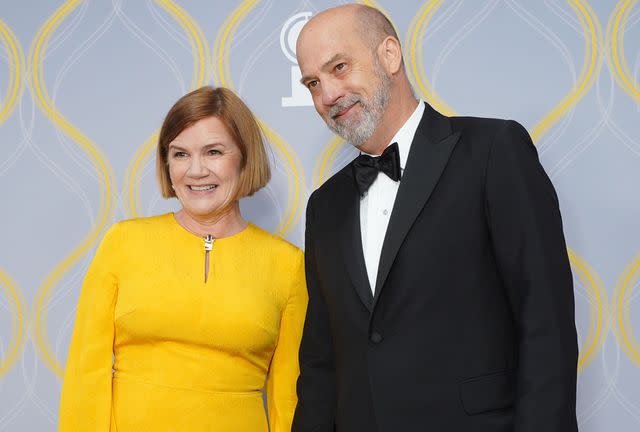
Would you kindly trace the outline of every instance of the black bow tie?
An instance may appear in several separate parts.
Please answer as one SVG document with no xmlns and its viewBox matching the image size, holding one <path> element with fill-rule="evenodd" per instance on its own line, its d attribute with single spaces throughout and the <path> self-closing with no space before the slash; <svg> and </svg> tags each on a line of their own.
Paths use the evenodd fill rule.
<svg viewBox="0 0 640 432">
<path fill-rule="evenodd" d="M 401 171 L 398 144 L 394 142 L 385 149 L 381 156 L 377 157 L 368 156 L 364 154 L 360 154 L 353 163 L 353 168 L 356 185 L 361 196 L 365 194 L 376 178 L 379 172 L 383 172 L 390 178 L 395 181 L 399 181 L 401 177 Z"/>
</svg>

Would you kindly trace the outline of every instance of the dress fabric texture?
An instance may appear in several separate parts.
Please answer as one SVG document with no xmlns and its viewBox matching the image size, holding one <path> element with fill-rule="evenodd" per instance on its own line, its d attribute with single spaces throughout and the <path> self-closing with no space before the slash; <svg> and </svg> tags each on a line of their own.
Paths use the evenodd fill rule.
<svg viewBox="0 0 640 432">
<path fill-rule="evenodd" d="M 75 327 L 67 360 L 60 406 L 59 431 L 123 432 L 162 431 L 231 431 L 238 432 L 289 432 L 297 401 L 295 387 L 299 372 L 298 353 L 307 302 L 302 250 L 252 224 L 238 234 L 215 240 L 210 256 L 208 281 L 204 281 L 205 255 L 203 239 L 187 231 L 178 224 L 173 214 L 118 222 L 106 234 L 86 275 L 79 301 Z M 268 419 L 263 402 L 263 388 L 267 394 Z"/>
</svg>

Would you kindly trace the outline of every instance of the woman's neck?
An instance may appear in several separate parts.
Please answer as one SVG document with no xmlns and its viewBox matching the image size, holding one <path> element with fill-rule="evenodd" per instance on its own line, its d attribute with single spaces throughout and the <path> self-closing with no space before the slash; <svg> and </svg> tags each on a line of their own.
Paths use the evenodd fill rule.
<svg viewBox="0 0 640 432">
<path fill-rule="evenodd" d="M 237 202 L 227 210 L 211 216 L 202 216 L 189 214 L 184 208 L 175 213 L 175 217 L 179 224 L 188 231 L 199 236 L 204 237 L 210 234 L 215 238 L 222 238 L 231 236 L 240 232 L 246 228 L 248 223 L 242 216 L 240 212 L 239 203 Z"/>
</svg>

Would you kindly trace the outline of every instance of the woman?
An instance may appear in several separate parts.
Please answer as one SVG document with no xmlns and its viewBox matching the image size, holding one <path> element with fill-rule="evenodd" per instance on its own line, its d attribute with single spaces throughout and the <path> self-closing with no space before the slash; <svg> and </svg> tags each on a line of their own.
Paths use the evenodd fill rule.
<svg viewBox="0 0 640 432">
<path fill-rule="evenodd" d="M 105 236 L 84 281 L 64 377 L 60 413 L 59 431 L 190 431 L 268 431 L 261 390 L 266 386 L 270 432 L 289 432 L 296 403 L 295 385 L 298 374 L 298 352 L 307 301 L 302 251 L 245 220 L 240 213 L 239 199 L 263 188 L 271 176 L 259 126 L 246 105 L 228 89 L 204 87 L 183 96 L 168 112 L 160 132 L 157 156 L 157 173 L 163 197 L 177 197 L 182 207 L 179 212 L 116 223 Z"/>
</svg>

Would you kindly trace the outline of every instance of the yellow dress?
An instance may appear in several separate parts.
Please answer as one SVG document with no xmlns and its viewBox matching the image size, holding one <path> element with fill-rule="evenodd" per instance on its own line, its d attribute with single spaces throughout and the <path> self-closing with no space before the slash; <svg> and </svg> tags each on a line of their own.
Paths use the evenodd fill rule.
<svg viewBox="0 0 640 432">
<path fill-rule="evenodd" d="M 289 432 L 297 400 L 294 386 L 299 372 L 298 353 L 307 302 L 302 250 L 252 224 L 238 234 L 215 240 L 211 251 L 208 281 L 204 281 L 204 240 L 183 229 L 170 213 L 160 216 L 116 223 L 105 236 L 86 275 L 81 294 L 63 382 L 58 431 L 91 432 L 198 431 L 266 432 L 269 424 L 271 432 Z M 262 396 L 263 387 L 267 394 L 268 422 Z"/>
</svg>

